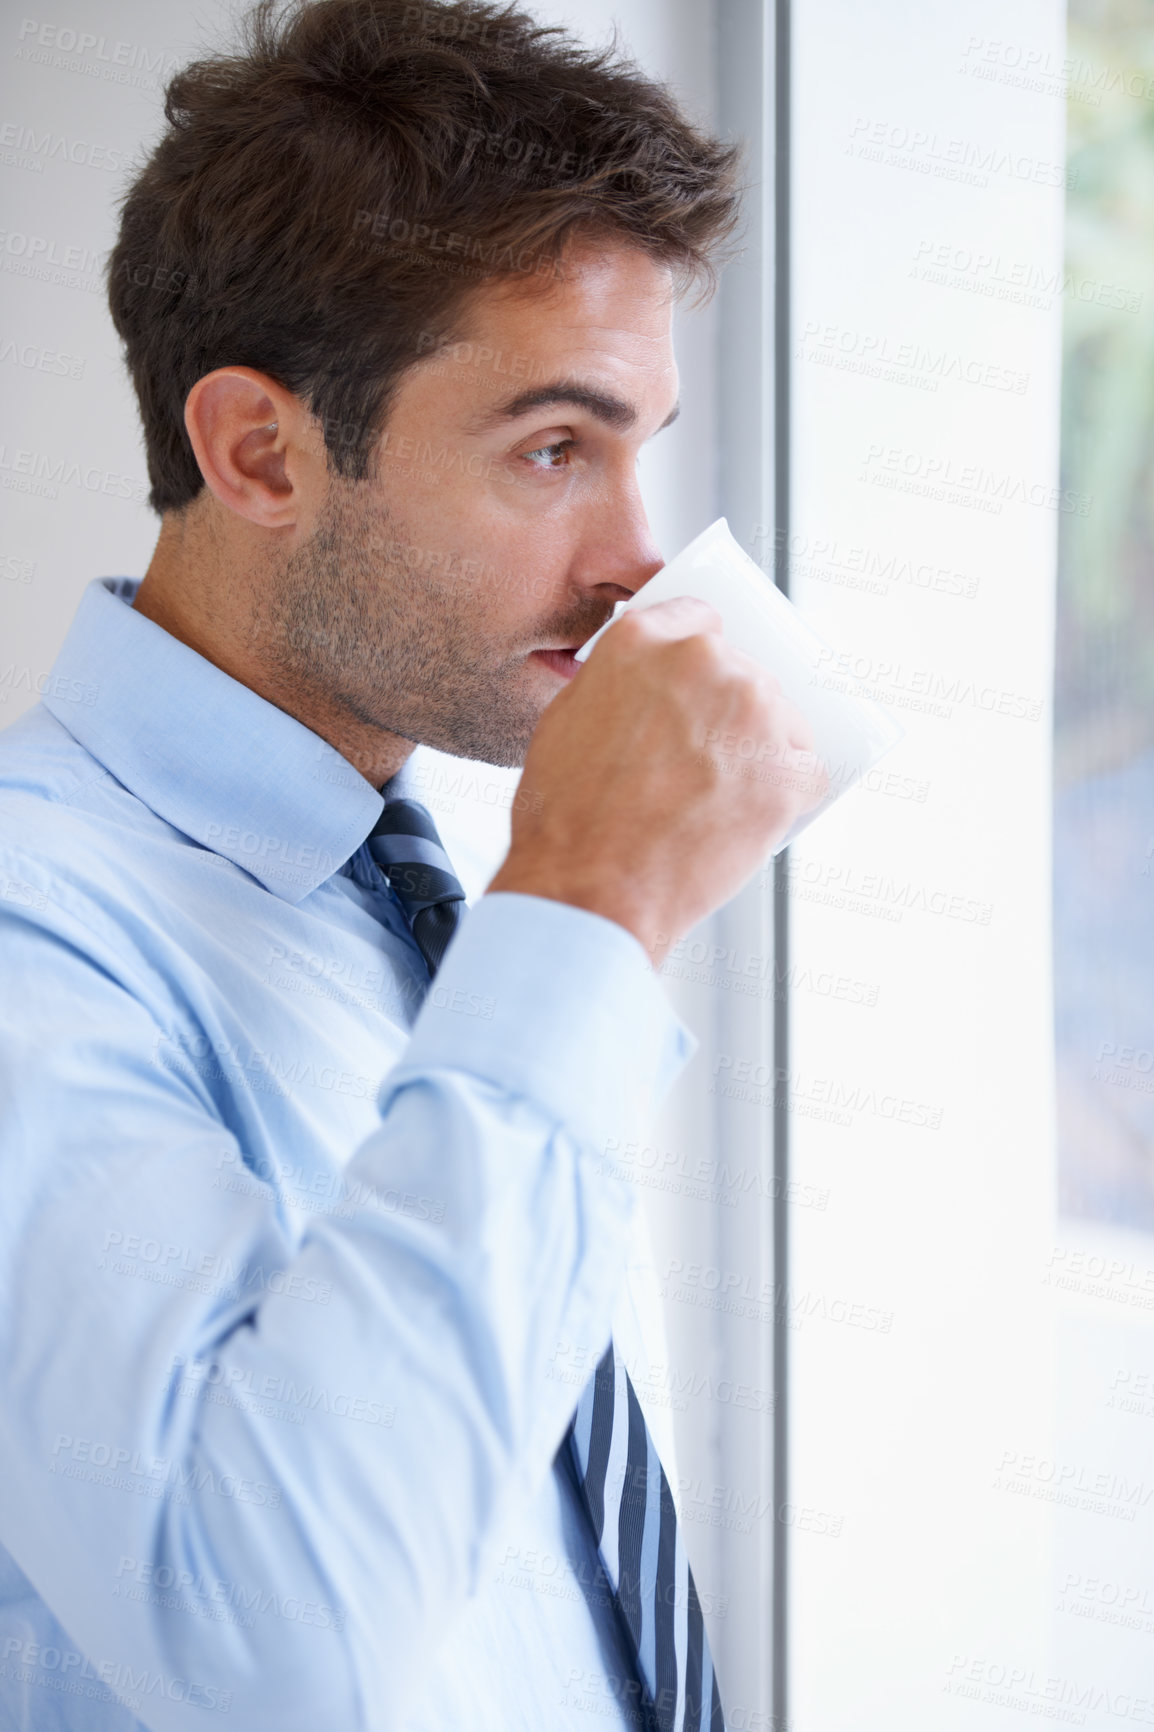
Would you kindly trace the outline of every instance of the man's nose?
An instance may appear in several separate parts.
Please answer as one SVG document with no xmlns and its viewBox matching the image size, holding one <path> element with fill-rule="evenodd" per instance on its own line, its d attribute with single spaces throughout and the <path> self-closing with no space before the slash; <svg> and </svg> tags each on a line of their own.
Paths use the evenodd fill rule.
<svg viewBox="0 0 1154 1732">
<path fill-rule="evenodd" d="M 607 589 L 617 590 L 612 600 L 623 600 L 632 595 L 662 568 L 665 562 L 654 540 L 636 483 L 627 489 L 613 491 L 588 526 L 582 541 L 575 575 L 584 587 L 605 593 Z"/>
</svg>

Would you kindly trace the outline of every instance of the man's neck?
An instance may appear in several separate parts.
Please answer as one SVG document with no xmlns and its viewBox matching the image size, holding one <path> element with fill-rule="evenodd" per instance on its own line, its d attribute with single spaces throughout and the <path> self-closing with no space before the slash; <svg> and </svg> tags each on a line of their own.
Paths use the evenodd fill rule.
<svg viewBox="0 0 1154 1732">
<path fill-rule="evenodd" d="M 333 747 L 375 788 L 380 788 L 403 766 L 415 748 L 412 742 L 352 716 L 339 702 L 291 677 L 253 647 L 255 610 L 251 585 L 236 579 L 235 565 L 230 561 L 231 581 L 221 582 L 216 560 L 202 548 L 194 549 L 195 538 L 187 528 L 166 518 L 154 554 L 133 602 L 134 609 L 231 677 L 300 722 Z"/>
</svg>

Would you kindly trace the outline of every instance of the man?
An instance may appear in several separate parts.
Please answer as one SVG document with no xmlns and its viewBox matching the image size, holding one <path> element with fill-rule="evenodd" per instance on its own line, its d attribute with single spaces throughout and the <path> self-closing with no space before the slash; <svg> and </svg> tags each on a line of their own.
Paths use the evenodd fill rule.
<svg viewBox="0 0 1154 1732">
<path fill-rule="evenodd" d="M 243 52 L 190 66 L 169 87 L 168 128 L 128 194 L 109 274 L 112 311 L 139 397 L 160 539 L 144 579 L 90 585 L 40 705 L 0 741 L 3 974 L 0 1679 L 5 1724 L 39 1728 L 201 1728 L 223 1713 L 246 1731 L 587 1725 L 586 1686 L 609 1725 L 722 1729 L 720 1696 L 668 1486 L 613 1334 L 634 1198 L 601 1164 L 609 1139 L 639 1132 L 689 1049 L 652 972 L 673 940 L 734 892 L 817 793 L 806 724 L 697 602 L 672 603 L 619 621 L 579 671 L 572 652 L 660 567 L 637 492 L 636 457 L 678 407 L 669 310 L 733 224 L 732 153 L 697 133 L 639 74 L 487 5 L 324 0 L 251 17 Z M 415 742 L 522 771 L 507 859 L 472 909 L 405 772 Z M 562 1593 L 528 1592 L 496 1566 L 532 1556 L 563 1560 Z M 730 734 L 757 744 L 765 775 L 747 780 L 708 743 Z M 580 1380 L 552 1374 L 559 1341 L 590 1349 Z"/>
</svg>

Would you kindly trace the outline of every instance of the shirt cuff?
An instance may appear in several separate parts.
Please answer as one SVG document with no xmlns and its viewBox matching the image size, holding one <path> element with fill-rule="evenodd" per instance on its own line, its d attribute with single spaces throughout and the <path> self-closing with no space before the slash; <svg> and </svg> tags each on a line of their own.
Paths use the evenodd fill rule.
<svg viewBox="0 0 1154 1732">
<path fill-rule="evenodd" d="M 464 1072 L 539 1103 L 585 1144 L 603 1153 L 646 1132 L 658 1107 L 699 1043 L 674 1013 L 639 941 L 615 921 L 559 901 L 516 892 L 485 894 L 463 918 L 415 1021 L 407 1048 L 389 1078 L 389 1092 L 415 1073 L 446 1068 Z"/>
</svg>

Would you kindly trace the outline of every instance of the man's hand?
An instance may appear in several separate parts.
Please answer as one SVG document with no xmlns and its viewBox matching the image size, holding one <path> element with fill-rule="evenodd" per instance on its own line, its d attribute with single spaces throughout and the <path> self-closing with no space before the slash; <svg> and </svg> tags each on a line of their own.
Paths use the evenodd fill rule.
<svg viewBox="0 0 1154 1732">
<path fill-rule="evenodd" d="M 819 802 L 828 786 L 807 721 L 760 665 L 724 641 L 717 611 L 700 601 L 684 597 L 625 614 L 603 635 L 579 674 L 547 707 L 532 737 L 520 787 L 530 798 L 516 801 L 511 849 L 488 890 L 521 892 L 561 900 L 613 919 L 637 936 L 657 967 L 672 942 L 737 891 L 800 814 Z"/>
</svg>

